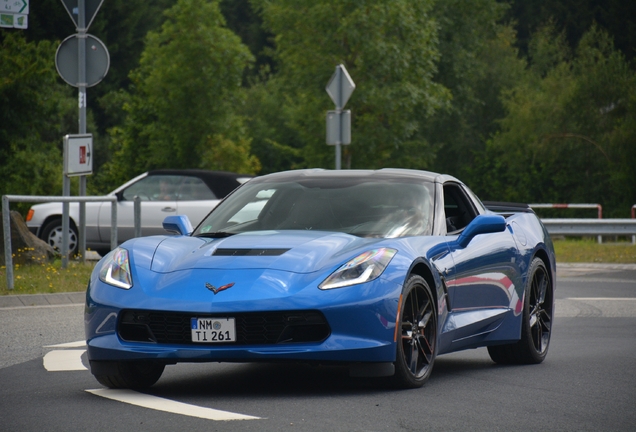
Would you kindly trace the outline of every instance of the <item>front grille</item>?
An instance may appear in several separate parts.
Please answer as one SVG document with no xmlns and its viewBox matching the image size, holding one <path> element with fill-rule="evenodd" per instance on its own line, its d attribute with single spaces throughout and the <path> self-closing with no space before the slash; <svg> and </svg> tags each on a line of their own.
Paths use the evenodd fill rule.
<svg viewBox="0 0 636 432">
<path fill-rule="evenodd" d="M 169 344 L 203 345 L 191 341 L 190 319 L 194 317 L 199 318 L 221 318 L 228 317 L 235 318 L 236 328 L 236 341 L 228 344 L 238 345 L 281 344 L 307 342 L 319 342 L 325 340 L 330 334 L 330 328 L 322 314 L 317 311 L 298 311 L 214 314 L 188 313 L 136 310 L 123 310 L 120 314 L 120 319 L 118 323 L 118 333 L 121 339 L 132 342 L 143 342 Z"/>
</svg>

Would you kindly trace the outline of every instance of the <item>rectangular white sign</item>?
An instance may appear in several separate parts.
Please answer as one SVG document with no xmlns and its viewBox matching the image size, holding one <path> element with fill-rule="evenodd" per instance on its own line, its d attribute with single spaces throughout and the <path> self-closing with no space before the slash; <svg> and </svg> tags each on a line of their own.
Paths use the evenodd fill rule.
<svg viewBox="0 0 636 432">
<path fill-rule="evenodd" d="M 5 13 L 10 14 L 8 13 L 15 14 L 29 14 L 29 0 L 0 0 L 0 13 L 5 14 Z"/>
<path fill-rule="evenodd" d="M 64 175 L 69 176 L 75 176 L 88 175 L 92 174 L 92 134 L 79 134 L 77 135 L 66 135 L 64 138 Z"/>
</svg>

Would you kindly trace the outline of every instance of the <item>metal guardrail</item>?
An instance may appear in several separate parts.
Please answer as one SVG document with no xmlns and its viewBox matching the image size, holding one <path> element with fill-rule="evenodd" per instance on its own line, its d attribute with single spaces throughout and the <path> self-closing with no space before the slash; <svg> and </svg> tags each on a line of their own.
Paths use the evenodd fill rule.
<svg viewBox="0 0 636 432">
<path fill-rule="evenodd" d="M 613 236 L 632 236 L 632 243 L 636 244 L 635 238 L 636 234 L 636 219 L 540 219 L 546 228 L 551 235 L 591 236 L 600 236 L 604 235 Z"/>
</svg>

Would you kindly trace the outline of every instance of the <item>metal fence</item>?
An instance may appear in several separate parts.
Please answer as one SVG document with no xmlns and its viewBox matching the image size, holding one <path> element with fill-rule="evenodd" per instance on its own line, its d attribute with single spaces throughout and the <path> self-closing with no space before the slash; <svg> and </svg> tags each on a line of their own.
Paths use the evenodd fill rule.
<svg viewBox="0 0 636 432">
<path fill-rule="evenodd" d="M 599 244 L 603 241 L 602 235 L 615 236 L 632 236 L 632 244 L 636 244 L 636 232 L 632 229 L 633 223 L 628 219 L 613 219 L 600 221 L 602 218 L 602 206 L 596 203 L 592 204 L 551 204 L 528 204 L 532 208 L 578 209 L 597 209 L 598 220 L 590 219 L 542 219 L 542 221 L 550 233 L 556 235 L 591 236 L 596 236 Z M 631 207 L 631 218 L 636 220 L 636 203 Z"/>
<path fill-rule="evenodd" d="M 632 206 L 631 213 L 632 219 L 601 219 L 602 209 L 599 204 L 530 204 L 530 208 L 598 208 L 599 219 L 541 219 L 550 235 L 584 236 L 596 236 L 600 238 L 604 236 L 632 236 L 632 244 L 636 244 L 636 204 Z M 10 212 L 9 202 L 93 202 L 111 202 L 111 250 L 117 246 L 117 209 L 115 196 L 93 196 L 73 197 L 2 195 L 2 206 L 4 237 L 5 263 L 7 271 L 7 285 L 9 290 L 13 289 L 13 267 L 11 247 Z M 135 237 L 141 236 L 141 212 L 140 197 L 134 196 L 134 215 Z"/>
<path fill-rule="evenodd" d="M 546 228 L 551 235 L 584 236 L 632 236 L 632 243 L 636 245 L 636 219 L 541 219 Z"/>
</svg>

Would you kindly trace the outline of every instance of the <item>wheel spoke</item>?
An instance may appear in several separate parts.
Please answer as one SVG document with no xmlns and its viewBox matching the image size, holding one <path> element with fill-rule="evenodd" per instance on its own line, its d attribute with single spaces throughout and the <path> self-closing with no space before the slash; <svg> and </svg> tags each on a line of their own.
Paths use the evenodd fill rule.
<svg viewBox="0 0 636 432">
<path fill-rule="evenodd" d="M 421 353 L 422 354 L 426 364 L 430 364 L 432 357 L 433 352 L 431 344 L 427 338 L 423 335 L 416 339 L 417 344 Z"/>
<path fill-rule="evenodd" d="M 539 325 L 543 328 L 544 332 L 548 332 L 548 334 L 551 330 L 551 318 L 547 311 L 543 310 L 542 310 L 540 314 L 538 315 L 539 321 Z"/>
</svg>

